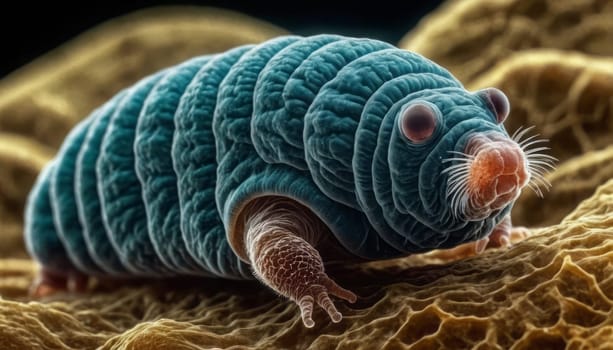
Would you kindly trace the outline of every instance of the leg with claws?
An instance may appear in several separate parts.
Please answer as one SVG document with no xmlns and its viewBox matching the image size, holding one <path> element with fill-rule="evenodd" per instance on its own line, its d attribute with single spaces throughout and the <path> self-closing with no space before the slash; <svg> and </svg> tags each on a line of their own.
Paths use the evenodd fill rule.
<svg viewBox="0 0 613 350">
<path fill-rule="evenodd" d="M 60 292 L 80 293 L 86 291 L 89 281 L 89 277 L 77 271 L 71 271 L 63 273 L 59 273 L 48 270 L 43 267 L 38 273 L 30 287 L 29 294 L 34 298 L 41 298 Z"/>
<path fill-rule="evenodd" d="M 248 207 L 245 224 L 245 249 L 256 276 L 272 289 L 296 302 L 300 308 L 303 321 L 306 327 L 314 327 L 312 314 L 315 303 L 323 308 L 334 322 L 340 322 L 342 318 L 330 297 L 331 295 L 353 303 L 358 298 L 355 294 L 341 287 L 328 277 L 324 270 L 323 261 L 318 251 L 314 248 L 323 239 L 322 235 L 330 234 L 324 224 L 310 211 L 294 201 L 278 197 L 268 197 L 257 200 Z"/>
<path fill-rule="evenodd" d="M 510 215 L 507 215 L 494 229 L 488 237 L 489 241 L 486 248 L 508 247 L 512 244 L 527 238 L 530 234 L 527 228 L 520 226 L 512 227 Z"/>
<path fill-rule="evenodd" d="M 522 240 L 528 237 L 530 233 L 528 229 L 524 227 L 512 227 L 510 215 L 507 215 L 492 231 L 488 236 L 477 241 L 463 244 L 453 248 L 435 251 L 429 256 L 444 260 L 456 260 L 480 254 L 486 249 L 491 248 L 503 248 L 508 247 L 512 244 Z"/>
</svg>

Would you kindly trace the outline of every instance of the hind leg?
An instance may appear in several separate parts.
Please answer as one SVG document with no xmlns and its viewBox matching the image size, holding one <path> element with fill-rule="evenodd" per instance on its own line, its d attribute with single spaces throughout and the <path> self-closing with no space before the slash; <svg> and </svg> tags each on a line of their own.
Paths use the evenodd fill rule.
<svg viewBox="0 0 613 350">
<path fill-rule="evenodd" d="M 524 227 L 512 227 L 510 215 L 507 215 L 492 231 L 487 237 L 477 241 L 463 244 L 453 248 L 435 251 L 428 256 L 444 260 L 457 260 L 477 255 L 481 253 L 486 249 L 491 248 L 505 248 L 530 236 L 530 231 Z"/>
<path fill-rule="evenodd" d="M 255 274 L 262 282 L 277 292 L 289 298 L 298 304 L 303 322 L 309 328 L 314 326 L 312 315 L 314 306 L 318 305 L 326 311 L 333 322 L 341 322 L 342 316 L 329 296 L 335 296 L 350 302 L 355 302 L 357 298 L 355 294 L 341 287 L 328 277 L 324 270 L 324 265 L 319 251 L 315 248 L 328 232 L 326 227 L 307 209 L 294 201 L 277 196 L 254 200 L 247 210 L 245 222 L 244 243 L 246 252 Z"/>
<path fill-rule="evenodd" d="M 29 292 L 30 296 L 34 298 L 40 298 L 55 294 L 59 292 L 83 292 L 87 289 L 89 281 L 89 277 L 81 272 L 75 271 L 68 271 L 65 273 L 60 273 L 47 269 L 43 267 L 39 270 L 38 274 L 32 283 Z"/>
</svg>

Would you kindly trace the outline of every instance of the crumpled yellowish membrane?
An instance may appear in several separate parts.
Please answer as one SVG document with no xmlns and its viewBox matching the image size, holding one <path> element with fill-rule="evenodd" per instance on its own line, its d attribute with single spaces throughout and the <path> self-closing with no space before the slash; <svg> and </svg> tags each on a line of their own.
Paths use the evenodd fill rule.
<svg viewBox="0 0 613 350">
<path fill-rule="evenodd" d="M 51 158 L 72 125 L 121 88 L 158 69 L 196 55 L 220 51 L 245 43 L 258 42 L 287 32 L 282 29 L 236 13 L 206 8 L 162 8 L 134 14 L 103 24 L 0 81 L 0 349 L 208 349 L 212 348 L 321 349 L 402 349 L 465 348 L 488 349 L 613 349 L 613 132 L 613 21 L 612 1 L 469 1 L 451 1 L 426 18 L 398 45 L 421 53 L 446 66 L 472 90 L 492 85 L 504 90 L 514 106 L 506 125 L 511 131 L 520 126 L 536 125 L 535 131 L 551 139 L 552 153 L 562 160 L 557 169 L 547 177 L 554 187 L 542 200 L 526 190 L 514 208 L 514 222 L 532 227 L 532 236 L 508 249 L 489 250 L 481 255 L 453 262 L 437 261 L 430 255 L 360 265 L 329 268 L 332 277 L 361 296 L 356 304 L 337 303 L 345 319 L 334 325 L 319 309 L 314 313 L 315 328 L 303 327 L 297 307 L 255 282 L 191 279 L 149 281 L 99 282 L 86 294 L 58 294 L 43 300 L 30 300 L 26 292 L 38 268 L 26 255 L 22 241 L 22 210 L 27 193 L 41 167 Z"/>
</svg>

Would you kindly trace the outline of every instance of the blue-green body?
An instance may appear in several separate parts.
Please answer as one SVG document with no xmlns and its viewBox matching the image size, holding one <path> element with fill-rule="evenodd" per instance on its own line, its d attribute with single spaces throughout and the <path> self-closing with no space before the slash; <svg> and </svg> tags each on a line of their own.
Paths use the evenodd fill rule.
<svg viewBox="0 0 613 350">
<path fill-rule="evenodd" d="M 449 157 L 448 151 L 461 150 L 471 132 L 493 131 L 506 134 L 482 98 L 465 90 L 449 72 L 427 59 L 379 41 L 326 35 L 312 37 L 281 37 L 256 46 L 240 47 L 220 54 L 196 58 L 146 78 L 111 99 L 73 129 L 55 159 L 43 170 L 29 198 L 26 216 L 26 243 L 31 254 L 49 270 L 64 271 L 73 268 L 93 275 L 123 275 L 162 276 L 186 274 L 232 278 L 253 278 L 249 268 L 233 251 L 226 237 L 241 207 L 253 197 L 272 194 L 291 197 L 306 205 L 326 223 L 343 247 L 363 259 L 383 259 L 452 246 L 485 237 L 509 210 L 511 205 L 481 221 L 460 221 L 451 215 L 446 194 L 446 177 L 442 160 Z M 398 115 L 414 100 L 433 104 L 441 113 L 432 138 L 423 144 L 412 144 L 398 131 Z"/>
</svg>

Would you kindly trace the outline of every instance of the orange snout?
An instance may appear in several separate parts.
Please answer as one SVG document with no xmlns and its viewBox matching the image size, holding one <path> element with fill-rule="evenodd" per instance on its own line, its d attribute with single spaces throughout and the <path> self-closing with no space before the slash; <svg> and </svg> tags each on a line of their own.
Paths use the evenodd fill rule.
<svg viewBox="0 0 613 350">
<path fill-rule="evenodd" d="M 494 210 L 502 208 L 518 197 L 521 190 L 528 182 L 530 177 L 525 160 L 525 156 L 519 145 L 505 137 L 488 135 L 489 136 L 478 136 L 472 139 L 467 148 L 468 153 L 474 156 L 469 172 L 468 181 L 468 190 L 471 205 L 476 211 Z"/>
</svg>

